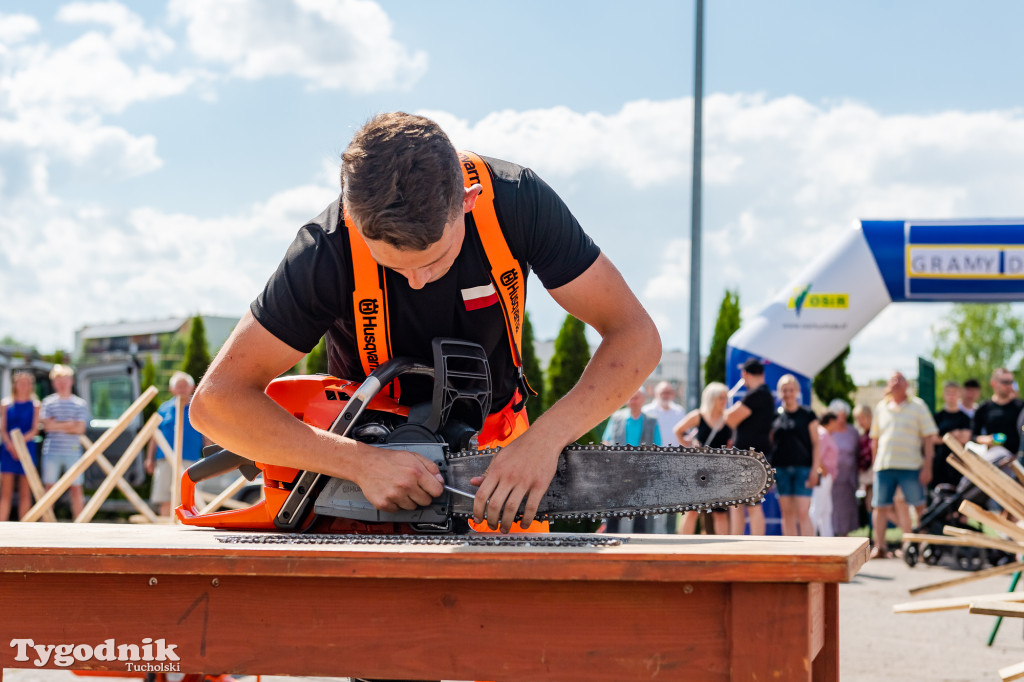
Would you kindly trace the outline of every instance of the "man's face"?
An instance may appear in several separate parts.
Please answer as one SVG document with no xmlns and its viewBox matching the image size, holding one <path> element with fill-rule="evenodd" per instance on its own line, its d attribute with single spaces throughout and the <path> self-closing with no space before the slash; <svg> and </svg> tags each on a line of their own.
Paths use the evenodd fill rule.
<svg viewBox="0 0 1024 682">
<path fill-rule="evenodd" d="M 191 398 L 194 388 L 189 382 L 183 379 L 179 379 L 170 386 L 171 393 L 176 397 L 182 397 L 187 401 Z"/>
<path fill-rule="evenodd" d="M 675 395 L 675 392 L 671 386 L 665 386 L 660 389 L 658 393 L 658 400 L 663 406 L 667 406 L 671 402 Z"/>
<path fill-rule="evenodd" d="M 63 395 L 70 394 L 73 384 L 73 376 L 69 375 L 63 375 L 52 378 L 52 384 L 57 393 Z"/>
<path fill-rule="evenodd" d="M 643 391 L 638 391 L 630 397 L 627 403 L 628 407 L 634 412 L 640 411 L 644 405 L 645 399 L 645 395 Z"/>
<path fill-rule="evenodd" d="M 977 401 L 980 396 L 980 388 L 974 387 L 964 387 L 962 391 L 962 399 L 965 404 L 972 405 L 977 402 Z"/>
<path fill-rule="evenodd" d="M 903 375 L 897 372 L 891 375 L 888 381 L 887 387 L 891 395 L 899 401 L 901 401 L 906 397 L 908 385 L 907 381 Z"/>
<path fill-rule="evenodd" d="M 994 395 L 1002 399 L 1009 397 L 1013 391 L 1013 374 L 1008 371 L 996 372 L 991 380 Z"/>
<path fill-rule="evenodd" d="M 944 400 L 947 405 L 956 405 L 960 398 L 960 389 L 955 386 L 948 386 L 943 388 L 943 396 Z"/>
<path fill-rule="evenodd" d="M 413 289 L 421 289 L 427 284 L 438 280 L 448 272 L 460 253 L 465 234 L 465 224 L 464 215 L 459 215 L 456 219 L 447 224 L 439 240 L 423 250 L 400 249 L 384 241 L 364 239 L 374 260 L 379 264 L 398 273 L 406 278 Z"/>
<path fill-rule="evenodd" d="M 462 212 L 447 224 L 440 239 L 423 250 L 400 249 L 384 241 L 363 238 L 369 249 L 372 257 L 379 265 L 392 270 L 405 277 L 413 289 L 421 289 L 427 284 L 438 280 L 447 274 L 461 251 L 465 235 L 465 214 L 472 212 L 482 187 L 478 184 L 464 190 Z"/>
</svg>

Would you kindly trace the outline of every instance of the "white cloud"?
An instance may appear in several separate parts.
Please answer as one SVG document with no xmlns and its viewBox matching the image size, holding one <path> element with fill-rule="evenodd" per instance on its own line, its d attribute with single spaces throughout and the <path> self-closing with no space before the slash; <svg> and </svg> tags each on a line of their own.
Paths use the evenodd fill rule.
<svg viewBox="0 0 1024 682">
<path fill-rule="evenodd" d="M 1024 112 L 1018 110 L 887 116 L 852 101 L 819 107 L 795 96 L 771 100 L 759 95 L 715 95 L 705 102 L 704 276 L 703 329 L 708 338 L 723 289 L 738 286 L 745 309 L 758 311 L 792 278 L 860 218 L 928 218 L 1024 215 Z M 543 175 L 567 177 L 595 171 L 620 180 L 622 202 L 632 202 L 630 215 L 645 231 L 630 234 L 651 244 L 651 256 L 641 261 L 616 261 L 665 332 L 684 339 L 688 312 L 689 240 L 679 238 L 680 225 L 689 225 L 689 100 L 632 103 L 613 114 L 578 113 L 562 107 L 545 110 L 496 112 L 472 123 L 441 112 L 423 112 L 438 119 L 457 145 L 516 160 L 525 159 Z M 855 340 L 850 365 L 864 372 L 897 364 L 931 350 L 930 320 L 935 321 L 949 306 L 924 306 L 912 313 L 887 313 Z M 600 243 L 613 243 L 623 226 L 591 217 L 587 227 Z M 624 183 L 637 188 L 672 187 L 664 201 L 637 198 Z M 893 333 L 894 325 L 905 320 L 910 328 Z M 666 346 L 679 345 L 673 337 Z"/>
<path fill-rule="evenodd" d="M 38 32 L 40 27 L 36 19 L 28 15 L 16 14 L 11 15 L 0 13 L 0 56 L 6 51 L 4 45 L 17 43 Z"/>
<path fill-rule="evenodd" d="M 147 29 L 142 18 L 120 3 L 114 2 L 76 2 L 60 7 L 57 20 L 69 23 L 94 23 L 107 26 L 111 29 L 110 38 L 111 44 L 120 50 L 144 49 L 151 58 L 157 58 L 174 50 L 174 43 L 168 36 L 158 29 Z"/>
<path fill-rule="evenodd" d="M 234 76 L 250 80 L 287 75 L 300 77 L 313 89 L 344 89 L 359 93 L 405 88 L 413 83 L 427 70 L 427 54 L 422 51 L 411 51 L 393 38 L 391 20 L 377 3 L 366 0 L 221 0 L 212 3 L 204 0 L 172 0 L 168 9 L 173 22 L 186 22 L 189 47 L 202 59 L 227 65 Z"/>
</svg>

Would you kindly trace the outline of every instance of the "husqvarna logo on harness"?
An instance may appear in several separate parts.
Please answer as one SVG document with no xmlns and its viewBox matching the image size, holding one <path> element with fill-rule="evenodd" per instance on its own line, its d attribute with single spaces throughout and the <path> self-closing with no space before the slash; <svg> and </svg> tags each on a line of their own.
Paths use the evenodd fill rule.
<svg viewBox="0 0 1024 682">
<path fill-rule="evenodd" d="M 507 292 L 511 307 L 511 312 L 514 329 L 517 333 L 520 328 L 520 317 L 519 273 L 514 269 L 510 269 L 500 275 L 500 282 Z"/>
<path fill-rule="evenodd" d="M 380 306 L 377 300 L 372 298 L 366 298 L 358 302 L 359 324 L 361 332 L 358 342 L 371 369 L 376 369 L 380 363 L 377 351 L 376 336 Z"/>
<path fill-rule="evenodd" d="M 466 172 L 466 178 L 468 181 L 469 186 L 480 183 L 480 178 L 479 173 L 474 162 L 470 160 L 466 155 L 459 154 L 459 157 Z"/>
</svg>

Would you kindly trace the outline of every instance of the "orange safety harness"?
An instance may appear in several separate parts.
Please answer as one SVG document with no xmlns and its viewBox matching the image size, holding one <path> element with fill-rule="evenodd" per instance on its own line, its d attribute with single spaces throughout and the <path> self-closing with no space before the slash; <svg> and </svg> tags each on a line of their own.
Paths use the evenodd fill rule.
<svg viewBox="0 0 1024 682">
<path fill-rule="evenodd" d="M 523 274 L 518 262 L 511 253 L 500 227 L 494 206 L 494 194 L 490 171 L 481 158 L 474 153 L 462 151 L 459 154 L 466 188 L 478 184 L 482 187 L 472 213 L 490 270 L 490 277 L 503 312 L 511 352 L 517 375 L 519 400 L 510 405 L 515 412 L 521 410 L 529 394 L 533 393 L 525 379 L 520 352 L 523 321 Z M 346 214 L 354 280 L 353 301 L 357 346 L 364 371 L 367 375 L 392 356 L 387 305 L 386 280 L 383 267 L 374 261 L 367 246 Z"/>
</svg>

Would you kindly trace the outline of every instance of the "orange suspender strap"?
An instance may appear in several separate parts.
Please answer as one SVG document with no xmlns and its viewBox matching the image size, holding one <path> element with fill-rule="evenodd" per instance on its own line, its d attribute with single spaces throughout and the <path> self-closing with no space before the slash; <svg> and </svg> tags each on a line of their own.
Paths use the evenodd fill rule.
<svg viewBox="0 0 1024 682">
<path fill-rule="evenodd" d="M 522 408 L 529 394 L 533 393 L 525 379 L 520 352 L 522 341 L 523 311 L 523 274 L 518 262 L 512 255 L 500 227 L 494 207 L 494 191 L 489 170 L 481 158 L 472 152 L 460 151 L 459 156 L 461 162 L 466 188 L 478 183 L 482 188 L 472 213 L 490 268 L 491 280 L 501 305 L 513 360 L 518 372 L 520 400 L 513 408 L 516 412 Z"/>
<path fill-rule="evenodd" d="M 352 261 L 353 285 L 353 308 L 355 319 L 356 344 L 364 371 L 367 376 L 381 364 L 389 360 L 391 355 L 387 307 L 386 282 L 382 267 L 377 264 L 346 211 L 344 216 L 348 234 Z"/>
</svg>

